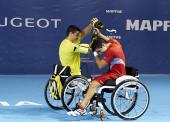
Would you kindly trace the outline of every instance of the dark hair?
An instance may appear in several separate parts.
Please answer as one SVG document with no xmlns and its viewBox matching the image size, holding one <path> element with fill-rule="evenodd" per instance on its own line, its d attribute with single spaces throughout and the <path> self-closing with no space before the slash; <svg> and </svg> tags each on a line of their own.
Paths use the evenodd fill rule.
<svg viewBox="0 0 170 122">
<path fill-rule="evenodd" d="M 74 25 L 70 25 L 67 29 L 67 34 L 66 32 L 67 36 L 68 36 L 70 32 L 75 33 L 77 31 L 81 32 L 81 31 L 78 27 Z"/>
<path fill-rule="evenodd" d="M 102 48 L 102 43 L 108 44 L 109 42 L 99 37 L 98 37 L 91 42 L 91 44 L 92 42 L 91 47 L 93 53 L 97 48 Z"/>
</svg>

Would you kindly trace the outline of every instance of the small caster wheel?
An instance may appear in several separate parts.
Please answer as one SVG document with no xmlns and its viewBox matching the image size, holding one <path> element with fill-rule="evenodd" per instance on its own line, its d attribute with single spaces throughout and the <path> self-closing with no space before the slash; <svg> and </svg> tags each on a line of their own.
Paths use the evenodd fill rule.
<svg viewBox="0 0 170 122">
<path fill-rule="evenodd" d="M 90 106 L 90 113 L 92 116 L 96 116 L 97 114 L 97 109 L 96 109 L 92 106 Z"/>
<path fill-rule="evenodd" d="M 94 112 L 90 115 L 95 116 L 97 115 L 97 111 Z"/>
<path fill-rule="evenodd" d="M 97 115 L 97 112 L 94 113 L 90 115 L 95 116 Z"/>
<path fill-rule="evenodd" d="M 107 119 L 107 118 L 106 114 L 104 119 L 101 115 L 101 120 L 104 121 Z"/>
<path fill-rule="evenodd" d="M 100 110 L 100 113 L 101 117 L 100 117 L 102 121 L 104 121 L 108 118 L 107 117 L 102 110 L 101 112 Z"/>
</svg>

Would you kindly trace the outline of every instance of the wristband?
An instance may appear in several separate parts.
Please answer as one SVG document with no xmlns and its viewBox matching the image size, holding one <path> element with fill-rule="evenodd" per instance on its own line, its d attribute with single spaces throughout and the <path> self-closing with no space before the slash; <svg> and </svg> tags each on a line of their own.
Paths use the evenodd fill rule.
<svg viewBox="0 0 170 122">
<path fill-rule="evenodd" d="M 96 52 L 92 53 L 94 54 L 94 57 L 98 56 L 98 53 Z"/>
</svg>

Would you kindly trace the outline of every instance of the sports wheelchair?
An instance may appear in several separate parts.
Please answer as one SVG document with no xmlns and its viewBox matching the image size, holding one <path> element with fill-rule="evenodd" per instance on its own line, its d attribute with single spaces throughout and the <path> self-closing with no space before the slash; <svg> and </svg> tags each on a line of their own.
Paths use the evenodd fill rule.
<svg viewBox="0 0 170 122">
<path fill-rule="evenodd" d="M 55 110 L 59 110 L 63 109 L 63 104 L 62 106 L 61 98 L 58 96 L 57 87 L 58 84 L 57 84 L 55 79 L 58 74 L 60 77 L 60 81 L 61 79 L 62 87 L 64 85 L 67 78 L 71 76 L 70 71 L 71 73 L 70 67 L 66 66 L 65 67 L 63 66 L 54 64 L 53 67 L 53 74 L 49 80 L 47 82 L 45 86 L 44 93 L 45 100 L 46 102 L 49 106 L 50 107 Z M 55 97 L 56 96 L 58 97 Z"/>
<path fill-rule="evenodd" d="M 123 119 L 126 120 L 134 120 L 138 118 L 144 114 L 148 107 L 150 98 L 149 93 L 145 85 L 139 81 L 138 70 L 138 69 L 131 67 L 127 67 L 126 65 L 126 71 L 127 75 L 126 76 L 122 76 L 120 77 L 115 80 L 107 80 L 104 86 L 98 88 L 97 90 L 98 90 L 89 102 L 85 108 L 87 108 L 89 105 L 94 107 L 95 108 L 95 112 L 91 113 L 92 116 L 96 116 L 97 114 L 98 113 L 103 113 L 103 108 L 109 113 L 113 115 L 118 116 Z M 85 96 L 89 86 L 91 82 L 86 77 L 79 75 L 74 75 L 76 76 L 71 76 L 67 78 L 62 90 L 61 97 L 62 104 L 64 108 L 68 111 L 70 111 L 82 102 Z M 101 115 L 101 120 L 104 121 L 108 118 L 107 117 L 104 113 L 104 116 Z M 101 107 L 101 111 L 99 112 L 98 111 L 99 106 Z"/>
<path fill-rule="evenodd" d="M 49 106 L 50 107 L 55 110 L 59 110 L 64 109 L 61 101 L 61 95 L 60 97 L 58 92 L 57 88 L 58 90 L 58 85 L 56 81 L 56 78 L 59 74 L 60 78 L 60 80 L 63 87 L 64 85 L 64 84 L 72 79 L 79 78 L 83 79 L 83 78 L 87 81 L 91 81 L 92 78 L 91 75 L 85 73 L 85 74 L 83 73 L 84 76 L 81 75 L 77 76 L 71 76 L 70 71 L 71 73 L 70 67 L 66 66 L 63 66 L 55 64 L 53 66 L 53 74 L 46 84 L 45 86 L 44 93 L 45 100 L 46 102 Z M 67 105 L 72 102 L 74 95 L 70 98 L 71 99 L 66 102 L 68 102 Z"/>
</svg>

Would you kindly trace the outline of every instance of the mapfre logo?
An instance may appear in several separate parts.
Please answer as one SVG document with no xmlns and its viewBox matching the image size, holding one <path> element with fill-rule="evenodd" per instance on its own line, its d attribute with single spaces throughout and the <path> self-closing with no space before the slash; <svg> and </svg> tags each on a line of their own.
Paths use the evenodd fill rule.
<svg viewBox="0 0 170 122">
<path fill-rule="evenodd" d="M 105 37 L 112 38 L 117 39 L 115 40 L 121 39 L 121 36 L 111 35 L 109 35 Z"/>
<path fill-rule="evenodd" d="M 120 14 L 124 12 L 121 10 L 106 10 L 106 13 L 111 13 Z"/>
<path fill-rule="evenodd" d="M 126 30 L 130 30 L 143 31 L 145 30 L 150 31 L 157 31 L 158 28 L 162 28 L 163 31 L 167 31 L 168 29 L 169 26 L 170 28 L 170 21 L 153 20 L 152 21 L 150 20 L 136 20 L 132 21 L 129 19 L 127 19 L 126 22 Z"/>
<path fill-rule="evenodd" d="M 122 39 L 120 38 L 122 37 L 114 34 L 118 31 L 114 32 L 106 32 L 106 35 L 105 36 L 109 38 L 113 38 L 117 40 L 118 40 Z"/>
<path fill-rule="evenodd" d="M 14 27 L 23 27 L 23 26 L 27 27 L 32 28 L 36 26 L 40 28 L 46 28 L 50 26 L 50 24 L 53 24 L 55 29 L 56 27 L 57 29 L 58 23 L 59 21 L 60 23 L 61 19 L 50 19 L 50 20 L 43 18 L 39 18 L 41 19 L 36 20 L 33 18 L 23 18 L 25 19 L 18 17 L 14 17 L 16 18 L 8 19 L 6 16 L 3 20 L 1 17 L 0 22 L 0 27 L 5 27 L 9 25 L 13 26 Z M 23 21 L 24 19 L 24 23 Z"/>
</svg>

